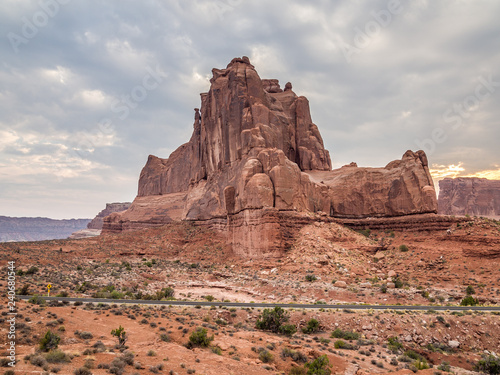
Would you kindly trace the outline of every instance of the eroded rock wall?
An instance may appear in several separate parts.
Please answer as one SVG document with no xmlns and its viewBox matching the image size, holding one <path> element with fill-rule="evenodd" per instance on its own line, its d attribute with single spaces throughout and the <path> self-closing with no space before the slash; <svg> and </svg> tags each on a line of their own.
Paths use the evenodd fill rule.
<svg viewBox="0 0 500 375">
<path fill-rule="evenodd" d="M 490 180 L 483 178 L 445 178 L 439 182 L 439 200 L 438 198 L 439 213 L 447 215 L 460 215 L 483 216 L 496 218 L 500 218 L 500 180 Z"/>
</svg>

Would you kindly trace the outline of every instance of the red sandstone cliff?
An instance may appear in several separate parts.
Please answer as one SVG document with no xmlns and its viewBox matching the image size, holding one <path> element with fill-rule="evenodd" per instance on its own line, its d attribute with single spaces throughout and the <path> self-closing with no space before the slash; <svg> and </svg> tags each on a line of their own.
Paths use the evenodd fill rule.
<svg viewBox="0 0 500 375">
<path fill-rule="evenodd" d="M 119 212 L 127 210 L 131 206 L 132 202 L 121 202 L 119 203 L 106 203 L 106 207 L 97 214 L 87 226 L 88 229 L 92 229 L 101 230 L 103 225 L 103 218 L 115 212 Z"/>
<path fill-rule="evenodd" d="M 440 189 L 438 203 L 439 209 L 439 213 L 449 215 L 468 215 L 484 216 L 496 218 L 500 218 L 500 180 L 490 180 L 483 178 L 447 178 L 439 181 Z"/>
<path fill-rule="evenodd" d="M 295 95 L 289 82 L 282 91 L 277 80 L 261 80 L 248 58 L 235 58 L 225 69 L 214 69 L 209 92 L 201 95 L 201 110 L 196 109 L 193 135 L 189 142 L 181 146 L 166 159 L 150 156 L 140 175 L 138 196 L 127 211 L 106 217 L 103 232 L 126 230 L 165 223 L 175 220 L 221 220 L 221 226 L 233 222 L 243 226 L 255 225 L 264 214 L 258 213 L 270 210 L 304 212 L 309 213 L 324 212 L 331 216 L 347 218 L 384 217 L 437 212 L 437 200 L 425 153 L 407 151 L 401 160 L 393 161 L 383 168 L 359 168 L 354 164 L 332 171 L 329 153 L 325 149 L 317 126 L 312 122 L 307 98 Z M 254 212 L 243 220 L 230 220 L 230 215 L 238 215 L 249 210 Z M 258 235 L 245 243 L 258 241 Z"/>
</svg>

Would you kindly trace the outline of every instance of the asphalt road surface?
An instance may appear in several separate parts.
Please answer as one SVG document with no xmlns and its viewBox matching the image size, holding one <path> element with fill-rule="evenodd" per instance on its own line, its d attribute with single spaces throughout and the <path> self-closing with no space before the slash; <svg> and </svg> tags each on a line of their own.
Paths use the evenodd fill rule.
<svg viewBox="0 0 500 375">
<path fill-rule="evenodd" d="M 47 301 L 60 301 L 90 303 L 132 304 L 139 305 L 161 305 L 184 306 L 215 306 L 238 307 L 271 308 L 278 306 L 283 308 L 306 309 L 335 309 L 366 310 L 370 309 L 377 310 L 399 310 L 422 311 L 434 310 L 437 311 L 500 311 L 500 306 L 426 306 L 422 305 L 418 306 L 405 305 L 370 305 L 348 304 L 294 304 L 272 303 L 251 303 L 229 302 L 186 301 L 161 301 L 153 300 L 113 299 L 86 298 L 68 297 L 55 297 L 39 296 Z M 18 295 L 17 298 L 24 300 L 29 300 L 32 296 L 22 296 Z"/>
</svg>

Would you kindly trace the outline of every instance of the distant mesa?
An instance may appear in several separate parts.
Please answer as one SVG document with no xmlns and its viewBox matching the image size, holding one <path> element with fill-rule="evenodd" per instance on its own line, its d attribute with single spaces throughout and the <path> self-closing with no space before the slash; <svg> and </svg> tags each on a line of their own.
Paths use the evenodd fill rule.
<svg viewBox="0 0 500 375">
<path fill-rule="evenodd" d="M 500 219 L 500 180 L 490 180 L 483 178 L 445 178 L 439 182 L 439 193 L 438 206 L 440 214 L 449 215 L 461 215 L 480 216 Z"/>
<path fill-rule="evenodd" d="M 71 239 L 78 239 L 94 237 L 100 235 L 103 225 L 103 218 L 113 213 L 127 210 L 131 206 L 132 202 L 124 202 L 118 203 L 114 203 L 107 203 L 105 208 L 96 215 L 96 217 L 89 222 L 86 229 L 82 229 L 73 233 L 68 237 Z"/>
<path fill-rule="evenodd" d="M 293 227 L 290 222 L 292 216 L 297 223 L 314 213 L 323 217 L 356 219 L 371 217 L 383 218 L 419 214 L 437 213 L 437 200 L 425 153 L 421 151 L 406 151 L 401 160 L 392 161 L 383 168 L 361 168 L 354 163 L 333 171 L 329 152 L 325 148 L 318 127 L 312 122 L 308 99 L 295 94 L 289 82 L 282 91 L 277 79 L 261 79 L 247 57 L 233 59 L 225 69 L 213 69 L 209 93 L 201 93 L 201 108 L 195 110 L 194 130 L 189 142 L 181 146 L 166 159 L 150 155 L 140 175 L 137 198 L 126 211 L 109 215 L 104 220 L 103 233 L 118 232 L 165 224 L 175 220 L 187 220 L 212 226 L 228 235 L 228 240 L 240 255 L 253 257 L 273 254 L 287 243 L 285 228 Z"/>
</svg>

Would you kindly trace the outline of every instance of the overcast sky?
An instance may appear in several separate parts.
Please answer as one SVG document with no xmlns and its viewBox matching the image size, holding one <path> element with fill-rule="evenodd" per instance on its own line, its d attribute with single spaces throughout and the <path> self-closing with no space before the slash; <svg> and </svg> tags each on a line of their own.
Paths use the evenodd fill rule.
<svg viewBox="0 0 500 375">
<path fill-rule="evenodd" d="M 402 156 L 406 150 L 425 149 L 436 177 L 475 175 L 500 179 L 500 38 L 500 1 L 416 1 L 180 0 L 150 1 L 4 0 L 0 4 L 0 215 L 62 218 L 93 217 L 107 202 L 132 201 L 136 194 L 139 174 L 150 153 L 165 158 L 192 135 L 193 108 L 200 106 L 199 93 L 208 91 L 212 67 L 224 68 L 233 57 L 248 56 L 262 78 L 279 78 L 282 87 L 291 80 L 295 93 L 309 98 L 313 120 L 318 126 L 336 168 L 355 160 L 359 166 L 382 166 Z"/>
</svg>

